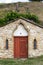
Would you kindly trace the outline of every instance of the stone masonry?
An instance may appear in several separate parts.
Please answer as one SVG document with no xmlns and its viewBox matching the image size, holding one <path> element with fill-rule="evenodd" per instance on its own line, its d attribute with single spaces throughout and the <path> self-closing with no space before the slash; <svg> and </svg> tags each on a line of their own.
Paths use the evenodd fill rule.
<svg viewBox="0 0 43 65">
<path fill-rule="evenodd" d="M 24 27 L 28 33 L 28 59 L 30 57 L 34 57 L 38 56 L 43 55 L 43 28 L 40 27 L 36 25 L 30 23 L 22 19 L 20 19 L 16 20 L 16 21 L 9 24 L 5 26 L 1 27 L 0 28 L 0 58 L 14 58 L 14 46 L 13 48 L 14 44 L 13 36 L 14 32 L 20 24 L 23 24 Z M 37 41 L 37 48 L 36 51 L 33 47 L 33 42 L 35 38 Z M 8 48 L 9 49 L 6 49 L 6 39 L 8 39 L 8 45 L 9 43 Z"/>
</svg>

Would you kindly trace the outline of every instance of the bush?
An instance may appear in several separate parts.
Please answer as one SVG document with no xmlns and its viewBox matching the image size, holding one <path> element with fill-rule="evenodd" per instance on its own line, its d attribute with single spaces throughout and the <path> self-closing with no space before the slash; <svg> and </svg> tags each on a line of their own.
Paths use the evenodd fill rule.
<svg viewBox="0 0 43 65">
<path fill-rule="evenodd" d="M 35 15 L 31 15 L 31 20 L 32 20 L 37 23 L 39 23 L 38 17 Z"/>
<path fill-rule="evenodd" d="M 37 16 L 29 13 L 25 14 L 20 14 L 20 18 L 21 17 L 32 20 L 37 23 L 39 23 L 39 20 Z"/>
<path fill-rule="evenodd" d="M 9 21 L 14 20 L 18 18 L 22 18 L 21 17 L 32 20 L 37 23 L 39 23 L 39 20 L 37 16 L 29 13 L 26 13 L 24 14 L 11 11 L 7 13 L 7 14 L 4 18 L 0 19 L 0 26 L 2 26 L 8 23 Z"/>
</svg>

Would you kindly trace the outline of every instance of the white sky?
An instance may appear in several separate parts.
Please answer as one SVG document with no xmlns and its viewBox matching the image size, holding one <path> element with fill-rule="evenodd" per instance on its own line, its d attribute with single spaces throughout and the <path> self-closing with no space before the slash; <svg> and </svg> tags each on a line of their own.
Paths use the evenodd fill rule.
<svg viewBox="0 0 43 65">
<path fill-rule="evenodd" d="M 0 0 L 0 3 L 7 3 L 18 2 L 28 2 L 28 0 Z"/>
</svg>

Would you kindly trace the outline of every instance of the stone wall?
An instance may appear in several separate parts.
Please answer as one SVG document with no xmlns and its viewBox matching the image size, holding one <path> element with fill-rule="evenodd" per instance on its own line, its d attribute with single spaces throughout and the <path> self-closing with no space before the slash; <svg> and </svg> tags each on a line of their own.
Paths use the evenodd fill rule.
<svg viewBox="0 0 43 65">
<path fill-rule="evenodd" d="M 18 20 L 7 25 L 3 27 L 0 27 L 0 58 L 14 58 L 14 48 L 13 50 L 14 46 L 13 48 L 14 45 L 13 34 L 15 30 L 16 30 L 19 25 L 19 24 L 23 24 L 24 27 L 28 33 L 28 57 L 33 57 L 43 55 L 43 28 L 41 28 L 37 26 L 27 22 L 21 19 Z M 37 43 L 37 49 L 36 50 L 32 48 L 35 48 L 33 46 L 33 42 L 36 37 Z M 9 47 L 10 48 L 6 49 L 6 39 L 8 39 L 9 43 L 8 42 L 9 45 Z"/>
</svg>

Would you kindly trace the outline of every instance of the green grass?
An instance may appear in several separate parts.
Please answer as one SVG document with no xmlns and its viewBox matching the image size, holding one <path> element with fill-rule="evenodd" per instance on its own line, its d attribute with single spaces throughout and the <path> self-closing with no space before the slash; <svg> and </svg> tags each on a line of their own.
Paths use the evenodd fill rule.
<svg viewBox="0 0 43 65">
<path fill-rule="evenodd" d="M 29 58 L 25 60 L 19 59 L 0 59 L 0 65 L 43 65 L 43 56 L 39 56 L 41 57 L 33 58 Z"/>
</svg>

